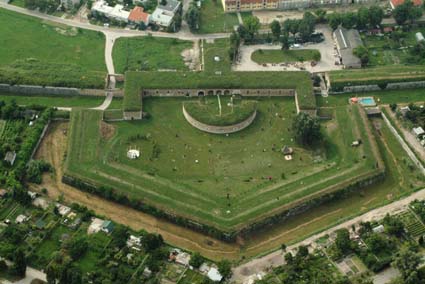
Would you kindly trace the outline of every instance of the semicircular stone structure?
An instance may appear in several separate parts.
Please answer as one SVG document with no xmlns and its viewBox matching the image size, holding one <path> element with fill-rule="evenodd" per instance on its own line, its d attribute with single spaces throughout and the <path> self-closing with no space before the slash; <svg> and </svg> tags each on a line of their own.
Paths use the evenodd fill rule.
<svg viewBox="0 0 425 284">
<path fill-rule="evenodd" d="M 228 134 L 237 132 L 242 130 L 246 128 L 250 125 L 251 125 L 255 118 L 257 114 L 257 110 L 256 110 L 249 116 L 243 121 L 236 124 L 225 126 L 223 126 L 209 125 L 201 122 L 192 117 L 186 110 L 183 103 L 182 111 L 183 109 L 183 114 L 186 120 L 194 127 L 202 131 L 213 134 Z"/>
</svg>

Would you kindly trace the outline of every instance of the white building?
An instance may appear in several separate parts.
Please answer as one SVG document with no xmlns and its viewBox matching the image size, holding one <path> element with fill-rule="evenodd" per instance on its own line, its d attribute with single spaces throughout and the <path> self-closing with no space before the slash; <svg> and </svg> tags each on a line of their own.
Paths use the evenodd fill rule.
<svg viewBox="0 0 425 284">
<path fill-rule="evenodd" d="M 158 6 L 155 10 L 151 16 L 150 21 L 162 27 L 169 27 L 173 22 L 175 15 L 178 11 L 180 7 L 181 3 L 179 1 L 173 0 L 168 0 L 166 4 L 167 5 L 158 5 Z"/>
<path fill-rule="evenodd" d="M 423 128 L 421 127 L 415 127 L 417 128 L 413 128 L 413 130 L 412 130 L 414 135 L 419 139 L 421 139 L 423 135 L 424 137 L 425 133 L 425 132 Z"/>
<path fill-rule="evenodd" d="M 114 19 L 115 20 L 124 22 L 128 22 L 128 18 L 130 14 L 130 12 L 125 10 L 123 5 L 118 4 L 113 7 L 107 5 L 107 4 L 104 0 L 100 0 L 96 2 L 93 5 L 91 10 L 96 13 L 101 14 L 110 19 Z"/>
</svg>

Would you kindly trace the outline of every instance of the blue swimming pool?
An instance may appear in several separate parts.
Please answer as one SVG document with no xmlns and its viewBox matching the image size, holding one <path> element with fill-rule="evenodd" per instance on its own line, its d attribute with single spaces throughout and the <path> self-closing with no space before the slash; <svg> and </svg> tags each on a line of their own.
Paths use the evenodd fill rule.
<svg viewBox="0 0 425 284">
<path fill-rule="evenodd" d="M 364 106 L 374 106 L 376 105 L 375 101 L 373 97 L 361 97 L 363 98 L 359 98 L 359 103 Z"/>
</svg>

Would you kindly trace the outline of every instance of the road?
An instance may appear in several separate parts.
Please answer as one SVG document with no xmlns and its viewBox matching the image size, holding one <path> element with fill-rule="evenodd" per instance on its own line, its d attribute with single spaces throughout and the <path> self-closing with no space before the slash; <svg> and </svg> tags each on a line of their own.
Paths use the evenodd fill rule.
<svg viewBox="0 0 425 284">
<path fill-rule="evenodd" d="M 65 19 L 35 11 L 26 9 L 2 2 L 0 2 L 0 7 L 2 8 L 38 18 L 49 21 L 74 27 L 96 31 L 101 32 L 108 36 L 112 38 L 127 37 L 144 36 L 151 35 L 155 37 L 161 37 L 176 38 L 184 40 L 209 39 L 225 38 L 229 37 L 230 33 L 222 33 L 199 35 L 192 34 L 188 29 L 184 29 L 176 33 L 169 33 L 157 31 L 142 31 L 138 30 L 122 29 L 100 26 L 94 25 L 87 22 L 79 21 L 76 19 Z"/>
</svg>

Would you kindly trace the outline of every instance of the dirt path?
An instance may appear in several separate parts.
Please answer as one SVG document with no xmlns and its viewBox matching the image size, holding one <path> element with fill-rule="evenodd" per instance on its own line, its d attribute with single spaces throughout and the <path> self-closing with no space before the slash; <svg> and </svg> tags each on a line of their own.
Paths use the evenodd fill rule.
<svg viewBox="0 0 425 284">
<path fill-rule="evenodd" d="M 41 145 L 36 154 L 36 158 L 41 158 L 52 164 L 56 170 L 55 173 L 44 176 L 42 185 L 32 188 L 39 191 L 44 187 L 48 189 L 48 194 L 50 198 L 55 199 L 62 195 L 68 203 L 76 202 L 86 206 L 99 214 L 111 219 L 116 222 L 126 225 L 136 230 L 144 229 L 148 231 L 160 233 L 168 243 L 180 247 L 190 250 L 196 250 L 207 257 L 215 260 L 223 258 L 236 259 L 239 255 L 239 247 L 236 245 L 231 245 L 211 238 L 165 221 L 159 220 L 149 215 L 133 209 L 110 202 L 96 196 L 75 189 L 60 182 L 62 175 L 62 168 L 65 156 L 65 151 L 67 144 L 68 122 L 53 122 Z"/>
</svg>

